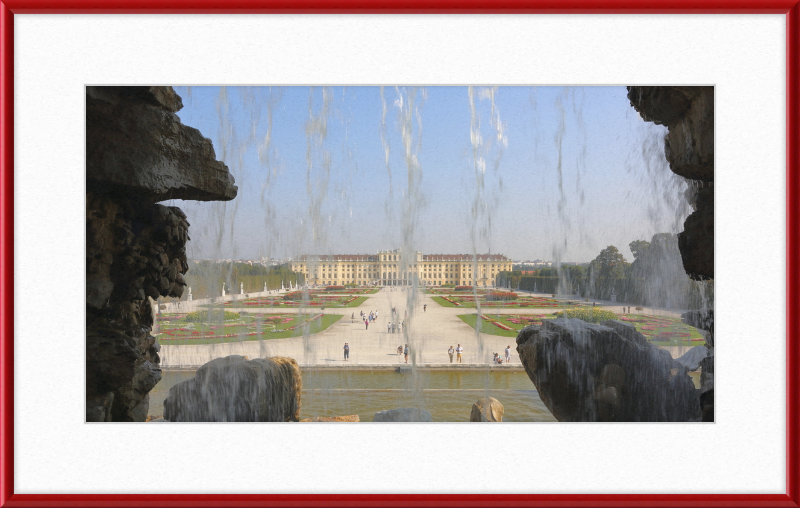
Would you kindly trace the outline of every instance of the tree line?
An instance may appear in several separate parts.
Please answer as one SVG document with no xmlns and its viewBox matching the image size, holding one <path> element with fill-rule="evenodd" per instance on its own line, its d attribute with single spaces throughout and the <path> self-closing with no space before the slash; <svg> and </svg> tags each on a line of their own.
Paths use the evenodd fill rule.
<svg viewBox="0 0 800 508">
<path fill-rule="evenodd" d="M 501 272 L 497 285 L 525 290 L 562 294 L 578 294 L 584 298 L 610 300 L 614 294 L 618 302 L 667 308 L 686 309 L 708 308 L 713 306 L 714 288 L 713 280 L 700 282 L 693 281 L 686 275 L 678 247 L 677 236 L 669 233 L 657 233 L 650 241 L 637 240 L 628 244 L 634 258 L 630 264 L 615 246 L 611 245 L 602 250 L 595 259 L 584 265 L 570 265 L 540 269 L 534 274 L 523 274 L 519 271 Z"/>
<path fill-rule="evenodd" d="M 285 264 L 267 267 L 262 265 L 253 265 L 246 263 L 233 262 L 229 263 L 218 263 L 211 261 L 201 261 L 194 263 L 190 263 L 190 268 L 184 277 L 195 299 L 221 296 L 223 281 L 227 294 L 238 294 L 243 283 L 245 293 L 249 293 L 263 291 L 265 282 L 269 290 L 280 289 L 282 282 L 287 288 L 290 283 L 304 285 L 305 279 L 302 273 L 292 271 L 289 264 Z M 188 297 L 188 287 L 182 297 L 183 301 Z"/>
</svg>

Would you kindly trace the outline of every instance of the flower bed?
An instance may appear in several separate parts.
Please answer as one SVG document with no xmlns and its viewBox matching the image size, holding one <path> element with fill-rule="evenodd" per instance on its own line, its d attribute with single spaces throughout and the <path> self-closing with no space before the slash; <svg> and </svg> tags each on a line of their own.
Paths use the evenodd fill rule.
<svg viewBox="0 0 800 508">
<path fill-rule="evenodd" d="M 157 335 L 160 341 L 192 340 L 199 339 L 212 340 L 239 337 L 250 337 L 272 333 L 289 332 L 310 324 L 324 316 L 320 313 L 309 317 L 287 314 L 270 315 L 264 314 L 255 315 L 237 323 L 219 325 L 199 324 L 190 323 L 186 326 L 174 327 L 163 327 Z M 224 333 L 226 329 L 237 330 L 233 333 Z M 204 329 L 195 329 L 195 326 L 202 326 Z M 290 324 L 292 326 L 280 326 Z"/>
</svg>

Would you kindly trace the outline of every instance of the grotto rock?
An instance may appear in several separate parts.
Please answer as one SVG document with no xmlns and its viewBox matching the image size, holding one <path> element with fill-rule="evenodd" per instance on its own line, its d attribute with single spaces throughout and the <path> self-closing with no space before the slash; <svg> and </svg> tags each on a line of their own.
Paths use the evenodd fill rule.
<svg viewBox="0 0 800 508">
<path fill-rule="evenodd" d="M 714 186 L 707 184 L 697 192 L 695 200 L 695 211 L 687 217 L 684 223 L 684 230 L 678 234 L 678 244 L 685 270 L 690 277 L 695 280 L 714 279 Z"/>
<path fill-rule="evenodd" d="M 691 379 L 683 366 L 673 360 L 668 352 L 643 342 L 644 337 L 637 337 L 633 326 L 611 321 L 593 325 L 577 319 L 545 320 L 541 326 L 530 326 L 522 329 L 517 338 L 517 351 L 528 375 L 536 387 L 540 397 L 557 420 L 575 422 L 597 421 L 614 422 L 673 421 L 696 421 L 701 417 L 698 396 Z"/>
<path fill-rule="evenodd" d="M 398 409 L 385 410 L 374 414 L 373 422 L 431 422 L 432 418 L 431 413 L 425 410 L 414 408 L 396 408 Z"/>
<path fill-rule="evenodd" d="M 470 422 L 502 422 L 504 411 L 503 405 L 496 399 L 492 397 L 484 397 L 473 404 L 470 416 Z"/>
<path fill-rule="evenodd" d="M 212 143 L 196 129 L 183 125 L 175 113 L 182 108 L 182 101 L 171 87 L 102 87 L 90 86 L 86 88 L 87 188 L 101 194 L 116 194 L 129 197 L 135 195 L 143 200 L 154 202 L 172 199 L 201 200 L 231 200 L 238 194 L 233 178 L 225 164 L 217 160 Z"/>
<path fill-rule="evenodd" d="M 628 97 L 632 106 L 644 120 L 667 126 L 668 130 L 665 140 L 665 156 L 673 172 L 690 180 L 691 193 L 689 200 L 695 210 L 685 221 L 683 232 L 678 235 L 679 247 L 686 272 L 693 280 L 714 279 L 714 201 L 713 195 L 714 165 L 714 87 L 706 86 L 629 86 Z"/>
<path fill-rule="evenodd" d="M 295 360 L 283 357 L 249 360 L 245 357 L 235 355 L 212 360 L 198 369 L 194 377 L 173 386 L 164 402 L 164 418 L 172 422 L 286 422 L 299 420 L 300 400 L 302 385 L 301 373 Z"/>
<path fill-rule="evenodd" d="M 302 419 L 301 418 L 300 422 L 360 422 L 359 415 L 344 415 L 346 416 L 322 417 L 313 417 Z"/>
</svg>

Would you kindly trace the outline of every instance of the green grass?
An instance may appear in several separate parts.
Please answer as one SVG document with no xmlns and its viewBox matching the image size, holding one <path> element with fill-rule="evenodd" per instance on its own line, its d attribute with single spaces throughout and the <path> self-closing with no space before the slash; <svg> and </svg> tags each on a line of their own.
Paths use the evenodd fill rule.
<svg viewBox="0 0 800 508">
<path fill-rule="evenodd" d="M 481 320 L 479 332 L 483 333 L 508 337 L 516 337 L 519 331 L 515 329 L 510 331 L 504 330 L 489 322 L 482 319 Z M 469 314 L 467 315 L 457 315 L 460 319 L 473 329 L 475 328 L 478 319 L 476 314 Z"/>
<path fill-rule="evenodd" d="M 345 305 L 338 305 L 333 307 L 357 307 L 364 303 L 368 298 L 369 297 L 358 297 L 357 299 Z"/>
<path fill-rule="evenodd" d="M 462 306 L 457 306 L 445 300 L 440 296 L 433 296 L 432 299 L 433 300 L 440 305 L 444 307 L 460 307 Z"/>
<path fill-rule="evenodd" d="M 639 332 L 644 334 L 651 344 L 659 346 L 679 346 L 690 347 L 704 344 L 704 341 L 690 340 L 703 338 L 702 334 L 695 328 L 682 323 L 679 318 L 672 318 L 649 316 L 637 316 L 626 314 L 625 317 L 642 320 L 644 322 L 631 322 Z M 481 320 L 481 326 L 480 331 L 487 334 L 511 337 L 516 337 L 519 331 L 531 323 L 526 322 L 514 323 L 508 319 L 539 317 L 543 319 L 552 319 L 556 317 L 551 314 L 501 314 L 483 313 L 489 318 L 510 327 L 511 331 L 504 330 L 485 320 Z M 689 337 L 678 337 L 667 340 L 652 340 L 663 332 L 676 332 L 689 333 Z M 477 317 L 475 314 L 457 316 L 474 329 Z M 618 319 L 623 316 L 616 316 L 612 317 L 604 311 L 604 318 L 613 319 Z M 651 327 L 655 330 L 644 330 L 645 326 Z M 600 308 L 592 309 L 596 312 Z"/>
<path fill-rule="evenodd" d="M 247 318 L 243 319 L 240 326 L 230 326 L 221 330 L 218 323 L 187 323 L 182 320 L 170 322 L 168 326 L 162 326 L 159 336 L 161 345 L 182 345 L 211 344 L 258 340 L 268 340 L 294 337 L 303 335 L 304 327 L 300 326 L 293 330 L 287 329 L 303 321 L 305 316 L 294 318 L 291 322 L 278 324 L 274 327 L 275 331 L 271 331 L 272 327 L 268 325 L 262 325 L 260 329 L 261 333 L 254 335 L 245 335 L 254 332 L 253 324 L 254 318 Z M 216 337 L 188 338 L 172 337 L 163 332 L 172 328 L 185 327 L 190 324 L 194 325 L 193 329 L 201 333 L 210 331 L 222 335 L 235 335 L 231 337 Z M 308 326 L 309 335 L 323 331 L 339 320 L 343 315 L 323 314 L 321 318 L 312 321 Z M 210 328 L 217 326 L 216 331 Z"/>
</svg>

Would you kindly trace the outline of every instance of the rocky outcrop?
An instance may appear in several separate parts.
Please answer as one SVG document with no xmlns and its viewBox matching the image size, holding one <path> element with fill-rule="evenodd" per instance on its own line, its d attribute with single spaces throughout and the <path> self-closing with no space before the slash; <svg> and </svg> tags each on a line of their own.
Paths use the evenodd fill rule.
<svg viewBox="0 0 800 508">
<path fill-rule="evenodd" d="M 628 99 L 644 120 L 667 126 L 668 132 L 665 141 L 665 156 L 673 172 L 693 181 L 690 202 L 696 210 L 685 220 L 683 232 L 679 234 L 679 247 L 687 274 L 695 280 L 714 279 L 714 204 L 713 191 L 714 169 L 714 88 L 707 86 L 629 86 Z"/>
<path fill-rule="evenodd" d="M 153 323 L 152 298 L 181 296 L 185 285 L 184 275 L 188 268 L 185 249 L 189 225 L 186 215 L 178 208 L 154 204 L 159 200 L 171 198 L 232 200 L 237 190 L 226 167 L 216 159 L 210 140 L 203 138 L 197 130 L 182 125 L 175 114 L 182 106 L 180 97 L 169 87 L 87 87 L 86 295 L 87 334 L 86 339 L 86 421 L 145 421 L 148 410 L 148 393 L 161 378 L 158 343 L 150 333 Z"/>
<path fill-rule="evenodd" d="M 617 321 L 607 321 L 600 324 L 592 324 L 576 319 L 545 320 L 541 326 L 530 326 L 523 329 L 517 337 L 517 351 L 528 375 L 536 387 L 540 397 L 558 421 L 594 421 L 617 422 L 653 421 L 697 421 L 700 417 L 699 399 L 692 381 L 683 366 L 673 360 L 670 354 L 651 345 L 630 325 Z"/>
<path fill-rule="evenodd" d="M 682 314 L 682 321 L 687 324 L 695 327 L 704 331 L 708 353 L 700 362 L 701 373 L 700 380 L 700 400 L 702 411 L 702 421 L 707 422 L 714 422 L 714 362 L 715 358 L 714 339 L 714 311 L 711 309 L 703 311 L 690 311 Z"/>
<path fill-rule="evenodd" d="M 373 422 L 432 422 L 432 417 L 430 412 L 416 408 L 396 408 L 398 409 L 385 410 L 374 414 Z"/>
<path fill-rule="evenodd" d="M 360 419 L 358 415 L 344 415 L 346 416 L 324 417 L 314 417 L 302 419 L 301 418 L 300 422 L 360 422 Z"/>
<path fill-rule="evenodd" d="M 299 417 L 302 382 L 300 370 L 294 359 L 282 357 L 249 360 L 242 356 L 230 356 L 212 360 L 199 368 L 193 378 L 173 386 L 164 402 L 164 419 L 173 422 L 279 422 L 298 421 Z"/>
<path fill-rule="evenodd" d="M 502 422 L 504 411 L 503 405 L 496 399 L 492 397 L 484 397 L 473 404 L 470 416 L 470 422 Z"/>
<path fill-rule="evenodd" d="M 154 202 L 170 199 L 203 200 L 232 200 L 238 194 L 233 178 L 224 163 L 217 161 L 212 143 L 196 129 L 183 125 L 175 113 L 183 107 L 181 99 L 170 87 L 100 87 L 88 86 L 86 90 L 87 128 L 87 187 L 105 194 L 116 194 L 129 197 L 134 195 L 143 200 Z"/>
</svg>

